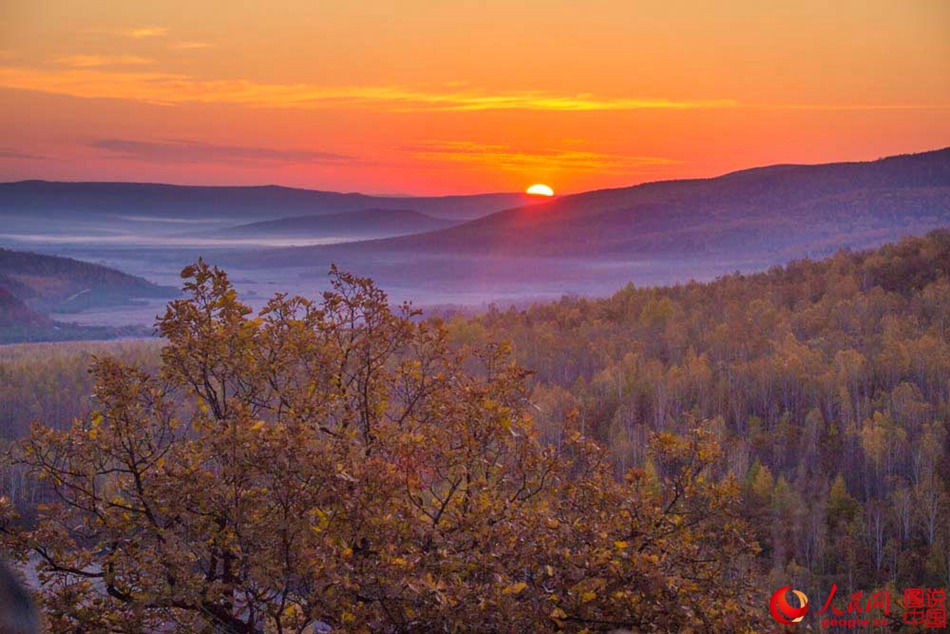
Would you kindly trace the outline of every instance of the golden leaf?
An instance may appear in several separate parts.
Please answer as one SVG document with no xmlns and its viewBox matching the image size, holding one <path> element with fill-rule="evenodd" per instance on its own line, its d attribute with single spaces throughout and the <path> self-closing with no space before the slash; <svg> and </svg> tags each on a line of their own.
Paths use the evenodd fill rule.
<svg viewBox="0 0 950 634">
<path fill-rule="evenodd" d="M 526 582 L 518 582 L 513 584 L 512 584 L 505 587 L 502 592 L 503 595 L 516 595 L 522 592 L 527 586 Z"/>
</svg>

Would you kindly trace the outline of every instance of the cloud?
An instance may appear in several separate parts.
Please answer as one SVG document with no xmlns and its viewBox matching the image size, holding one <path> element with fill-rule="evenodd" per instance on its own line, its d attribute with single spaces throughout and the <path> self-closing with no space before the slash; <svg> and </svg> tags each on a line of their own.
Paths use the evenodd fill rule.
<svg viewBox="0 0 950 634">
<path fill-rule="evenodd" d="M 0 147 L 0 159 L 9 159 L 32 160 L 42 160 L 48 157 L 31 154 L 22 152 L 14 148 L 8 147 Z"/>
<path fill-rule="evenodd" d="M 245 165 L 259 163 L 337 163 L 353 161 L 356 157 L 322 151 L 299 149 L 284 149 L 260 147 L 220 145 L 195 141 L 176 140 L 149 141 L 122 139 L 100 139 L 89 143 L 90 147 L 111 152 L 107 158 L 128 159 L 160 163 L 225 163 Z"/>
<path fill-rule="evenodd" d="M 462 141 L 458 142 L 430 143 L 405 148 L 415 157 L 422 160 L 440 162 L 468 163 L 479 166 L 488 165 L 501 169 L 519 170 L 562 169 L 575 172 L 627 173 L 631 171 L 680 163 L 678 160 L 659 157 L 620 155 L 576 150 L 548 150 L 522 151 L 503 145 L 483 144 Z"/>
<path fill-rule="evenodd" d="M 144 26 L 124 30 L 121 34 L 134 39 L 140 39 L 156 37 L 163 37 L 168 34 L 168 29 L 164 27 L 148 26 Z"/>
<path fill-rule="evenodd" d="M 126 66 L 145 65 L 152 64 L 154 60 L 136 56 L 114 56 L 92 55 L 68 55 L 54 58 L 54 62 L 61 65 L 76 68 L 91 68 L 107 66 Z"/>
<path fill-rule="evenodd" d="M 267 84 L 244 80 L 202 80 L 186 74 L 155 72 L 109 72 L 92 68 L 67 70 L 56 70 L 16 67 L 0 67 L 0 88 L 28 90 L 86 98 L 103 98 L 133 100 L 166 105 L 201 104 L 226 104 L 252 107 L 292 109 L 365 108 L 397 112 L 515 110 L 546 111 L 598 111 L 613 110 L 725 108 L 738 105 L 730 99 L 692 100 L 597 97 L 589 94 L 567 95 L 533 91 L 491 93 L 469 89 L 424 90 L 398 86 L 323 86 L 308 84 Z"/>
<path fill-rule="evenodd" d="M 175 50 L 192 50 L 205 49 L 214 47 L 214 44 L 206 42 L 194 41 L 180 41 L 169 45 L 169 48 Z"/>
<path fill-rule="evenodd" d="M 737 108 L 753 109 L 854 111 L 865 110 L 950 110 L 950 104 L 741 104 L 732 99 L 685 99 L 601 97 L 586 93 L 573 95 L 536 91 L 489 92 L 459 85 L 425 89 L 400 86 L 325 86 L 310 84 L 271 84 L 245 80 L 207 80 L 180 73 L 111 70 L 91 65 L 93 58 L 86 61 L 86 66 L 58 69 L 0 66 L 0 88 L 27 90 L 85 98 L 102 98 L 138 101 L 162 105 L 221 104 L 255 108 L 296 109 L 361 108 L 392 112 L 516 110 L 577 112 L 590 111 L 679 110 Z M 119 57 L 126 64 L 143 62 L 143 58 Z"/>
</svg>

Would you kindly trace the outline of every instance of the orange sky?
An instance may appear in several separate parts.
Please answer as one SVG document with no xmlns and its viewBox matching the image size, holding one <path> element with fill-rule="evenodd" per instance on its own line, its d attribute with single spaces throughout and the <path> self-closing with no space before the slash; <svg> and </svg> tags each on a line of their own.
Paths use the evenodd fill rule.
<svg viewBox="0 0 950 634">
<path fill-rule="evenodd" d="M 81 0 L 8 0 L 0 4 L 0 179 L 138 180 L 198 184 L 277 184 L 347 191 L 433 194 L 520 190 L 534 182 L 548 183 L 561 193 L 627 185 L 658 179 L 715 175 L 729 170 L 770 163 L 858 160 L 950 146 L 950 2 L 943 0 L 686 1 L 586 0 L 273 0 L 269 2 Z"/>
</svg>

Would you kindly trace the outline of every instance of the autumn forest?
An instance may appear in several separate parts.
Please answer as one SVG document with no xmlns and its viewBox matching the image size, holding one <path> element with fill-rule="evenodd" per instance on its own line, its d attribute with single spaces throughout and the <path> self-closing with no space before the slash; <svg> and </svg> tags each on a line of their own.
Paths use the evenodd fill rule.
<svg viewBox="0 0 950 634">
<path fill-rule="evenodd" d="M 625 288 L 607 299 L 562 298 L 559 302 L 467 314 L 421 315 L 409 305 L 393 306 L 373 281 L 332 268 L 331 290 L 314 299 L 277 294 L 259 313 L 242 304 L 225 272 L 201 261 L 183 271 L 185 297 L 171 302 L 157 325 L 165 340 L 91 344 L 33 344 L 0 350 L 0 410 L 4 439 L 2 531 L 3 546 L 44 582 L 41 606 L 54 631 L 150 631 L 170 626 L 194 632 L 415 631 L 458 631 L 475 622 L 494 631 L 589 631 L 658 628 L 665 631 L 763 631 L 774 626 L 765 607 L 772 589 L 790 584 L 814 597 L 824 597 L 834 583 L 842 594 L 950 584 L 948 409 L 950 386 L 950 232 L 942 230 L 870 251 L 842 252 L 821 261 L 801 260 L 765 272 L 669 287 Z M 895 602 L 890 617 L 901 624 L 901 606 Z"/>
</svg>

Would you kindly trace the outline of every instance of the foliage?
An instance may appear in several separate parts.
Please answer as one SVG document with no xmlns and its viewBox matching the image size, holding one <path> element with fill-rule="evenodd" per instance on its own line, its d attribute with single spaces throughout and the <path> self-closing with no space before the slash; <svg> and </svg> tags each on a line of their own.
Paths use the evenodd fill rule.
<svg viewBox="0 0 950 634">
<path fill-rule="evenodd" d="M 535 371 L 529 382 L 533 402 L 544 414 L 538 420 L 543 438 L 558 434 L 562 413 L 574 410 L 589 436 L 609 444 L 617 465 L 648 466 L 640 440 L 656 432 L 683 432 L 685 412 L 706 420 L 724 449 L 728 470 L 742 482 L 745 508 L 775 579 L 803 590 L 810 596 L 826 596 L 832 582 L 848 593 L 884 587 L 942 587 L 950 584 L 950 441 L 950 232 L 942 230 L 868 252 L 842 252 L 821 262 L 802 260 L 755 275 L 732 275 L 708 284 L 691 283 L 665 288 L 626 288 L 606 300 L 570 298 L 521 310 L 493 310 L 473 320 L 458 318 L 448 323 L 451 333 L 473 343 L 503 336 L 511 342 L 516 360 Z"/>
<path fill-rule="evenodd" d="M 545 442 L 535 433 L 526 388 L 527 372 L 513 362 L 507 345 L 454 346 L 440 323 L 416 320 L 408 305 L 395 312 L 371 281 L 332 269 L 332 288 L 317 302 L 278 294 L 257 316 L 239 300 L 225 273 L 200 262 L 183 271 L 188 298 L 172 302 L 158 326 L 166 341 L 157 373 L 105 356 L 93 364 L 95 410 L 63 431 L 35 424 L 16 459 L 56 495 L 32 524 L 17 522 L 10 504 L 4 504 L 2 532 L 6 547 L 37 564 L 45 613 L 53 631 L 143 631 L 172 626 L 182 631 L 301 632 L 318 620 L 342 631 L 464 631 L 570 631 L 630 628 L 666 631 L 741 631 L 756 628 L 764 615 L 751 573 L 758 549 L 741 516 L 738 482 L 729 476 L 711 426 L 694 422 L 681 435 L 665 431 L 651 435 L 648 463 L 618 476 L 606 450 L 583 435 L 569 416 Z"/>
</svg>

